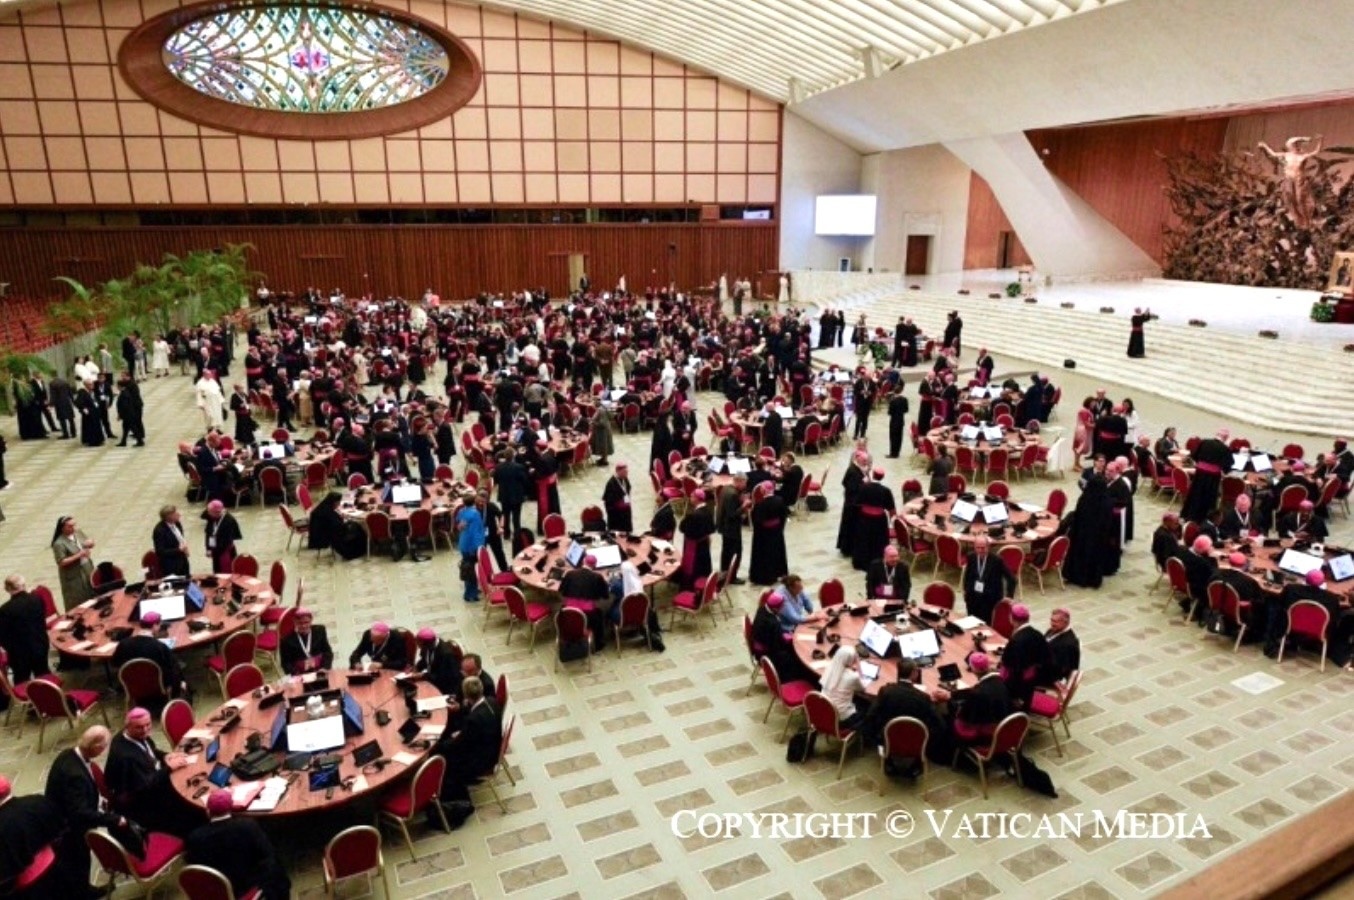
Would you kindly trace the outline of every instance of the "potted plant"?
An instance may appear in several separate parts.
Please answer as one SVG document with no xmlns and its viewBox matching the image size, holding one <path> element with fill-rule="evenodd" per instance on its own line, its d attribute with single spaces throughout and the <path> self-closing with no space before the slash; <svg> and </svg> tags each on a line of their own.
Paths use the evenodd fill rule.
<svg viewBox="0 0 1354 900">
<path fill-rule="evenodd" d="M 1336 309 L 1335 305 L 1328 303 L 1327 298 L 1323 296 L 1313 303 L 1310 310 L 1310 319 L 1316 322 L 1327 323 L 1333 321 Z"/>
<path fill-rule="evenodd" d="M 55 374 L 54 368 L 43 357 L 30 354 L 22 354 L 6 348 L 0 350 L 0 414 L 8 415 L 14 413 L 16 400 L 19 403 L 27 402 L 31 396 L 32 390 L 29 379 L 34 372 L 40 372 L 48 376 Z"/>
<path fill-rule="evenodd" d="M 1022 292 L 1022 285 L 1019 281 L 1008 283 L 1005 289 L 1006 296 L 1012 298 L 1020 296 Z"/>
</svg>

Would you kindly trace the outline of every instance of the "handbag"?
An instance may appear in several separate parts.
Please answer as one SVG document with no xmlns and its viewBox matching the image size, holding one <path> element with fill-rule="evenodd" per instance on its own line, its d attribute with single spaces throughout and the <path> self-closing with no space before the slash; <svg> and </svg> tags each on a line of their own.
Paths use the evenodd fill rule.
<svg viewBox="0 0 1354 900">
<path fill-rule="evenodd" d="M 462 558 L 460 562 L 459 573 L 460 579 L 464 582 L 470 582 L 476 580 L 476 563 L 473 557 L 466 556 Z"/>
</svg>

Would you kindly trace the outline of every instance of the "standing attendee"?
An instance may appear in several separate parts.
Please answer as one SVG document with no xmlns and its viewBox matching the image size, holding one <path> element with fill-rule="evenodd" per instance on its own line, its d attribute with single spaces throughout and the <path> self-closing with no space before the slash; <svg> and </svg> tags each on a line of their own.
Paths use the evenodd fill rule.
<svg viewBox="0 0 1354 900">
<path fill-rule="evenodd" d="M 46 439 L 48 430 L 44 423 L 44 413 L 47 400 L 47 392 L 39 373 L 35 373 L 27 380 L 15 379 L 12 388 L 18 427 L 18 435 L 21 440 Z M 46 414 L 50 420 L 50 411 Z"/>
<path fill-rule="evenodd" d="M 949 491 L 950 476 L 954 473 L 955 461 L 949 454 L 947 446 L 938 442 L 935 447 L 936 455 L 928 464 L 927 471 L 930 476 L 928 487 L 928 493 L 934 495 L 946 495 Z"/>
<path fill-rule="evenodd" d="M 201 822 L 200 814 L 180 798 L 170 780 L 170 773 L 188 764 L 184 754 L 177 752 L 164 753 L 156 746 L 153 736 L 153 718 L 146 708 L 134 707 L 126 713 L 123 730 L 113 737 L 109 748 L 105 781 L 115 809 L 148 830 L 164 832 L 184 838 Z"/>
<path fill-rule="evenodd" d="M 1092 588 L 1100 588 L 1105 575 L 1111 568 L 1117 572 L 1117 537 L 1118 526 L 1114 516 L 1113 505 L 1105 479 L 1097 474 L 1089 478 L 1076 506 L 1069 532 L 1069 549 L 1063 569 L 1063 576 L 1067 583 Z M 1109 559 L 1110 555 L 1116 555 L 1112 568 Z"/>
<path fill-rule="evenodd" d="M 697 489 L 691 497 L 691 508 L 681 521 L 679 528 L 683 536 L 681 572 L 681 581 L 684 588 L 693 589 L 697 581 L 710 575 L 713 569 L 710 547 L 710 538 L 716 531 L 713 513 L 705 490 Z"/>
<path fill-rule="evenodd" d="M 963 573 L 963 589 L 967 615 L 977 617 L 990 624 L 995 606 L 1000 600 L 1013 594 L 1016 586 L 1015 574 L 1010 572 L 1001 558 L 990 553 L 990 539 L 985 535 L 979 535 L 974 541 L 973 550 L 966 558 Z"/>
<path fill-rule="evenodd" d="M 155 378 L 169 377 L 170 355 L 170 346 L 164 335 L 157 335 L 152 345 L 152 360 L 151 367 Z"/>
<path fill-rule="evenodd" d="M 602 498 L 606 513 L 608 530 L 628 533 L 633 531 L 633 522 L 631 500 L 631 485 L 628 475 L 628 463 L 621 462 L 616 465 L 614 474 L 605 485 Z"/>
<path fill-rule="evenodd" d="M 887 409 L 889 420 L 889 449 L 888 458 L 896 459 L 900 456 L 906 423 L 906 416 L 909 411 L 909 402 L 905 395 L 903 383 L 900 379 L 890 397 Z"/>
<path fill-rule="evenodd" d="M 113 812 L 99 790 L 104 774 L 97 761 L 107 750 L 112 736 L 108 728 L 100 725 L 88 728 L 81 736 L 74 747 L 62 751 L 56 756 L 48 773 L 44 791 L 45 797 L 63 814 L 67 827 L 59 852 L 75 874 L 88 872 L 90 868 L 90 851 L 85 839 L 86 831 L 97 828 L 106 828 L 116 836 L 128 830 L 129 822 L 125 817 Z M 90 886 L 88 897 L 104 896 L 103 890 Z"/>
<path fill-rule="evenodd" d="M 71 384 L 64 378 L 58 376 L 53 378 L 49 385 L 49 392 L 51 407 L 54 411 L 62 432 L 62 439 L 72 439 L 79 435 L 75 424 L 76 410 L 74 403 L 74 394 Z"/>
<path fill-rule="evenodd" d="M 216 379 L 215 373 L 210 370 L 204 370 L 194 386 L 197 407 L 202 413 L 206 429 L 218 429 L 224 424 L 225 400 L 221 385 Z"/>
<path fill-rule="evenodd" d="M 236 555 L 236 542 L 242 539 L 243 535 L 237 521 L 220 500 L 212 500 L 202 515 L 205 525 L 205 545 L 207 554 L 212 562 L 212 571 L 218 573 L 231 573 Z"/>
<path fill-rule="evenodd" d="M 1106 466 L 1107 491 L 1111 500 L 1116 518 L 1116 540 L 1121 552 L 1126 544 L 1132 541 L 1134 522 L 1134 489 L 1128 474 L 1128 463 L 1125 457 L 1118 457 Z M 1111 570 L 1105 574 L 1114 574 Z"/>
<path fill-rule="evenodd" d="M 741 473 L 733 477 L 733 482 L 720 488 L 717 493 L 715 519 L 716 527 L 721 537 L 721 553 L 720 572 L 727 574 L 736 559 L 741 561 L 743 554 L 743 537 L 742 533 L 743 519 L 746 507 L 742 496 L 747 484 L 747 476 Z M 736 566 L 732 572 L 732 584 L 742 584 Z"/>
<path fill-rule="evenodd" d="M 503 512 L 505 523 L 511 530 L 511 535 L 516 535 L 521 529 L 521 510 L 529 491 L 529 480 L 526 468 L 518 461 L 516 452 L 513 448 L 509 448 L 502 453 L 493 473 L 498 492 L 498 502 Z"/>
<path fill-rule="evenodd" d="M 866 473 L 870 468 L 869 454 L 859 449 L 853 455 L 852 464 L 847 467 L 841 482 L 843 490 L 843 501 L 836 546 L 839 554 L 846 556 L 853 555 L 858 516 L 857 497 L 860 488 L 866 479 Z"/>
<path fill-rule="evenodd" d="M 230 883 L 234 896 L 242 897 L 256 890 L 263 900 L 287 900 L 291 895 L 290 880 L 265 832 L 255 819 L 248 817 L 233 817 L 232 791 L 217 788 L 208 795 L 206 809 L 210 821 L 195 828 L 186 838 L 185 849 L 185 864 L 204 866 L 220 872 Z"/>
<path fill-rule="evenodd" d="M 64 609 L 70 611 L 95 595 L 90 580 L 94 567 L 91 554 L 96 543 L 77 530 L 77 523 L 73 517 L 63 516 L 57 520 L 51 544 L 55 560 L 58 564 Z"/>
<path fill-rule="evenodd" d="M 458 533 L 458 550 L 461 556 L 460 565 L 460 576 L 464 586 L 463 597 L 464 602 L 477 602 L 481 599 L 478 577 L 478 552 L 486 543 L 486 531 L 482 514 L 474 503 L 465 503 L 455 515 L 455 526 Z"/>
<path fill-rule="evenodd" d="M 886 472 L 881 468 L 876 468 L 872 470 L 870 481 L 862 484 L 857 493 L 858 517 L 855 529 L 852 563 L 856 571 L 866 571 L 872 562 L 881 558 L 890 538 L 890 526 L 895 508 L 894 494 L 883 482 Z"/>
<path fill-rule="evenodd" d="M 1199 522 L 1206 518 L 1216 505 L 1223 473 L 1230 468 L 1233 456 L 1228 444 L 1230 433 L 1223 428 L 1212 438 L 1205 439 L 1199 443 L 1193 453 L 1195 472 L 1183 505 L 1181 516 L 1185 521 Z"/>
<path fill-rule="evenodd" d="M 74 404 L 80 415 L 80 438 L 83 445 L 91 447 L 101 446 L 105 440 L 101 394 L 97 389 L 97 382 L 93 379 L 86 379 L 75 395 Z"/>
<path fill-rule="evenodd" d="M 145 431 L 143 416 L 144 406 L 139 387 L 134 378 L 124 377 L 119 380 L 119 390 L 116 400 L 116 411 L 122 427 L 122 435 L 118 446 L 126 447 L 128 436 L 134 438 L 136 447 L 144 447 Z"/>
<path fill-rule="evenodd" d="M 786 505 L 787 509 L 793 510 L 798 502 L 800 490 L 804 479 L 804 470 L 797 462 L 793 453 L 787 451 L 779 458 L 780 480 L 780 486 L 777 492 Z"/>
<path fill-rule="evenodd" d="M 1152 317 L 1150 309 L 1136 308 L 1130 320 L 1131 324 L 1130 338 L 1128 343 L 1127 356 L 1131 358 L 1145 358 L 1144 331 L 1144 326 Z"/>
<path fill-rule="evenodd" d="M 753 584 L 769 585 L 786 576 L 789 570 L 785 538 L 785 525 L 790 511 L 783 499 L 774 493 L 770 482 L 763 482 L 754 492 L 754 503 L 751 510 L 752 534 L 751 552 L 749 564 L 749 579 Z"/>
<path fill-rule="evenodd" d="M 161 508 L 159 516 L 160 520 L 153 529 L 152 542 L 159 564 L 162 576 L 180 576 L 187 577 L 190 573 L 189 560 L 189 549 L 182 522 L 182 515 L 176 506 L 169 505 Z"/>
<path fill-rule="evenodd" d="M 943 334 L 943 346 L 952 350 L 956 361 L 963 351 L 961 345 L 963 322 L 957 310 L 948 313 L 947 322 Z"/>
<path fill-rule="evenodd" d="M 50 645 L 46 624 L 46 611 L 42 599 L 27 589 L 26 581 L 22 575 L 12 574 L 5 579 L 4 587 L 10 598 L 0 607 L 0 647 L 7 653 L 14 684 L 21 684 L 34 678 L 50 674 L 48 658 Z"/>
<path fill-rule="evenodd" d="M 761 436 L 762 445 L 773 449 L 777 457 L 781 454 L 784 444 L 784 434 L 783 419 L 772 402 L 768 402 L 764 407 Z"/>
<path fill-rule="evenodd" d="M 599 404 L 596 411 L 590 421 L 590 446 L 592 454 L 599 457 L 595 465 L 603 467 L 609 465 L 609 456 L 615 453 L 615 448 L 612 430 L 611 414 L 607 409 Z"/>
<path fill-rule="evenodd" d="M 853 384 L 852 395 L 855 420 L 853 438 L 857 440 L 867 437 L 869 420 L 877 387 L 873 379 L 868 377 L 863 367 L 857 369 L 857 376 Z"/>
</svg>

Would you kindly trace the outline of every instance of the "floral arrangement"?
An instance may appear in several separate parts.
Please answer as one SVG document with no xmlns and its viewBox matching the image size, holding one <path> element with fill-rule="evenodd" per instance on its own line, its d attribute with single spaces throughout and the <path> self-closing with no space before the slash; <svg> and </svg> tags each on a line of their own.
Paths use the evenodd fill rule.
<svg viewBox="0 0 1354 900">
<path fill-rule="evenodd" d="M 1011 282 L 1006 286 L 1005 291 L 1006 295 L 1012 298 L 1020 296 L 1022 292 L 1022 285 L 1018 282 Z"/>
<path fill-rule="evenodd" d="M 1310 320 L 1324 323 L 1333 321 L 1335 313 L 1335 306 L 1326 302 L 1326 298 L 1322 297 L 1312 304 L 1310 312 Z"/>
</svg>

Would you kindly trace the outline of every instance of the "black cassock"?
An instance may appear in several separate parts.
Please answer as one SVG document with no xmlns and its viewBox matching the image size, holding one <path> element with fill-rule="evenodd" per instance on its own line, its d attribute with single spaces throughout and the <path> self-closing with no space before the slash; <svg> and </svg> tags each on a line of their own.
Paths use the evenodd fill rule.
<svg viewBox="0 0 1354 900">
<path fill-rule="evenodd" d="M 1209 438 L 1199 443 L 1193 454 L 1196 470 L 1181 513 L 1182 518 L 1187 521 L 1200 522 L 1213 510 L 1218 496 L 1222 474 L 1230 468 L 1234 456 L 1227 445 L 1215 438 Z"/>
<path fill-rule="evenodd" d="M 20 438 L 25 440 L 46 438 L 47 432 L 43 419 L 43 400 L 32 387 L 31 383 L 24 384 L 30 392 L 28 401 L 20 401 L 16 383 L 15 395 L 19 434 Z"/>
<path fill-rule="evenodd" d="M 1069 583 L 1085 587 L 1097 588 L 1101 586 L 1104 575 L 1118 569 L 1117 524 L 1113 512 L 1113 506 L 1103 478 L 1095 477 L 1090 480 L 1078 501 L 1069 535 L 1070 546 L 1063 570 L 1064 579 Z"/>
<path fill-rule="evenodd" d="M 855 527 L 858 514 L 857 505 L 857 494 L 866 477 L 861 469 L 854 462 L 846 468 L 841 482 L 844 492 L 843 505 L 836 547 L 841 555 L 853 555 L 855 541 Z"/>
<path fill-rule="evenodd" d="M 788 574 L 788 561 L 784 533 L 788 508 L 780 496 L 770 495 L 759 502 L 751 509 L 752 533 L 753 531 L 749 575 L 752 584 L 769 585 Z"/>
<path fill-rule="evenodd" d="M 670 503 L 663 503 L 655 512 L 649 525 L 649 530 L 653 536 L 670 541 L 674 536 L 677 526 L 676 516 Z"/>
<path fill-rule="evenodd" d="M 96 394 L 85 388 L 81 388 L 75 395 L 75 405 L 80 414 L 80 428 L 81 442 L 87 446 L 99 446 L 104 443 L 105 435 L 102 424 L 101 404 Z"/>
<path fill-rule="evenodd" d="M 1145 356 L 1145 349 L 1143 329 L 1143 325 L 1149 320 L 1149 316 L 1142 314 L 1136 314 L 1131 317 L 1131 331 L 1126 355 L 1131 358 L 1141 358 Z"/>
<path fill-rule="evenodd" d="M 701 506 L 686 515 L 680 523 L 680 530 L 684 537 L 682 552 L 682 564 L 681 569 L 683 586 L 689 589 L 694 588 L 696 581 L 711 574 L 713 569 L 710 547 L 710 538 L 715 532 L 713 514 L 707 506 Z"/>
<path fill-rule="evenodd" d="M 863 483 L 857 492 L 858 509 L 852 553 L 852 567 L 859 571 L 866 571 L 874 561 L 882 558 L 884 549 L 889 542 L 889 530 L 891 515 L 895 508 L 895 502 L 891 490 L 880 482 Z"/>
<path fill-rule="evenodd" d="M 607 482 L 603 495 L 603 501 L 606 511 L 608 528 L 613 531 L 629 532 L 633 530 L 633 521 L 630 497 L 631 488 L 628 480 L 614 476 Z"/>
<path fill-rule="evenodd" d="M 1132 541 L 1133 537 L 1134 513 L 1134 501 L 1132 483 L 1125 477 L 1120 477 L 1109 485 L 1108 492 L 1114 507 L 1116 511 L 1122 509 L 1122 529 L 1121 549 L 1123 544 Z M 1116 538 L 1120 537 L 1116 532 Z"/>
</svg>

